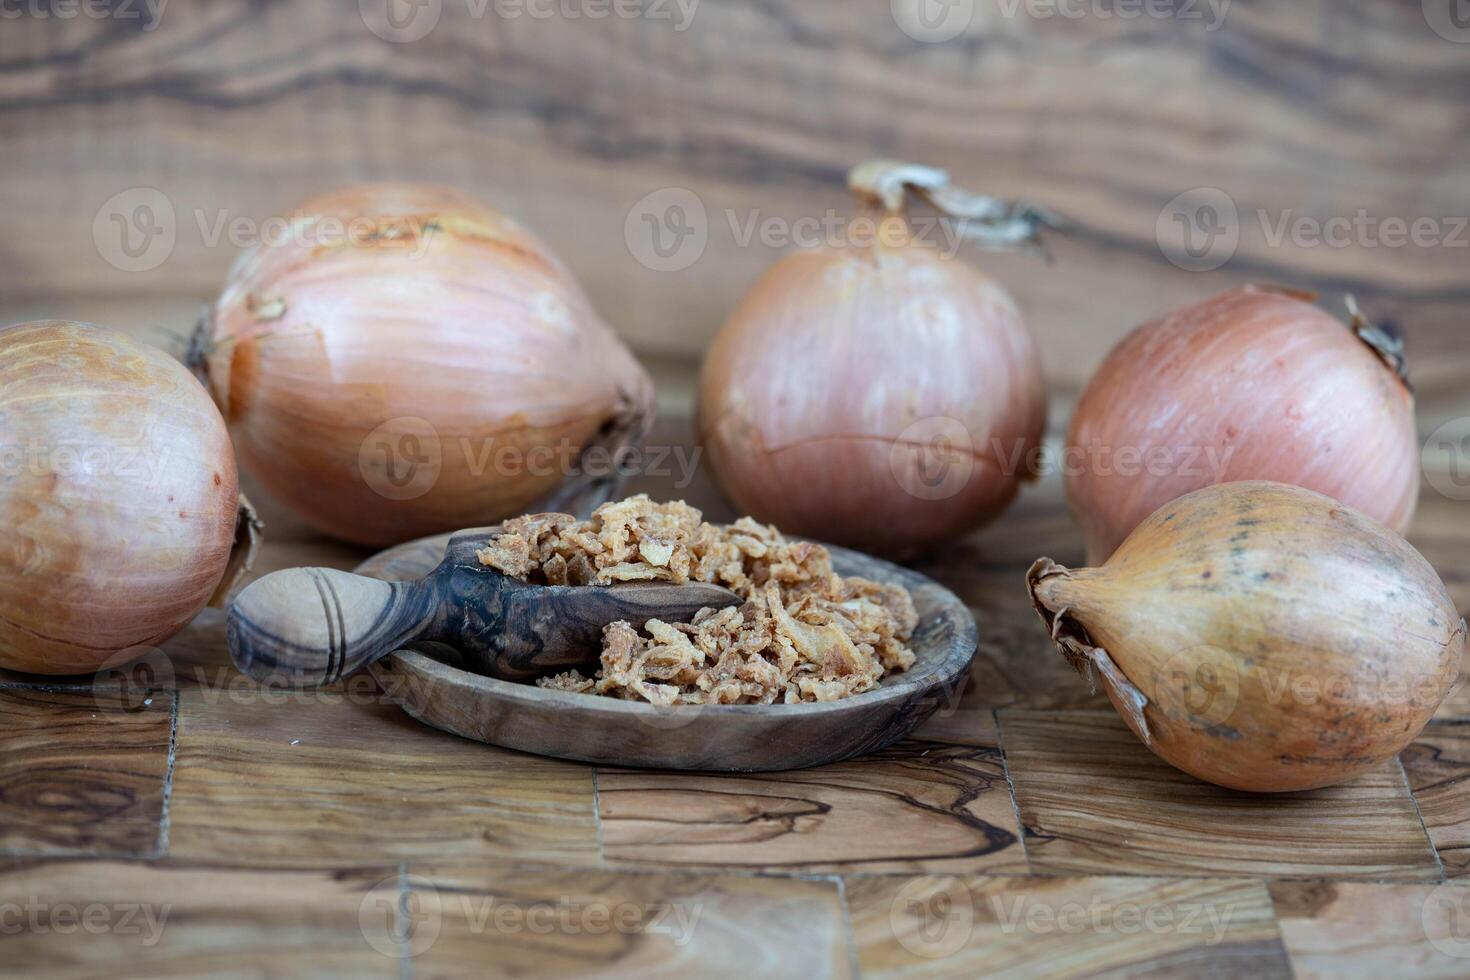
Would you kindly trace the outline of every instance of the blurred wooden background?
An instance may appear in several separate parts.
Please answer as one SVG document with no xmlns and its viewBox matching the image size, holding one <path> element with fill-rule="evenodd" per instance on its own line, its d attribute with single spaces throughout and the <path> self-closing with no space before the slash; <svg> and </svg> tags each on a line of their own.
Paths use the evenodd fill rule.
<svg viewBox="0 0 1470 980">
<path fill-rule="evenodd" d="M 1173 16 L 1123 16 L 1125 5 L 1099 0 L 805 0 L 627 0 L 643 17 L 592 17 L 599 0 L 391 0 L 409 36 L 436 17 L 422 39 L 385 41 L 380 0 L 147 0 L 76 3 L 28 0 L 0 19 L 0 214 L 0 319 L 67 316 L 175 335 L 185 332 L 238 251 L 220 222 L 264 223 L 312 193 L 354 180 L 405 178 L 446 182 L 476 191 L 540 232 L 582 278 L 600 311 L 655 363 L 692 365 L 739 295 L 782 249 L 740 240 L 732 224 L 849 212 L 844 170 L 880 154 L 948 167 L 962 186 L 1044 202 L 1077 221 L 1077 235 L 1053 241 L 1054 259 L 965 251 L 1016 293 L 1036 333 L 1059 396 L 1075 391 L 1114 339 L 1147 316 L 1251 278 L 1357 294 L 1370 315 L 1393 322 L 1408 338 L 1426 429 L 1470 411 L 1470 230 L 1453 220 L 1470 214 L 1470 30 L 1446 36 L 1430 27 L 1435 0 L 1176 0 Z M 1156 236 L 1166 204 L 1193 188 L 1219 188 L 1238 210 L 1239 249 L 1221 270 L 1191 273 L 1170 262 Z M 682 271 L 658 272 L 640 263 L 624 231 L 645 196 L 669 187 L 692 190 L 706 211 L 704 254 Z M 1341 244 L 1271 241 L 1279 221 L 1356 218 L 1368 228 Z M 153 190 L 165 198 L 174 230 L 162 253 L 119 254 L 120 236 L 154 224 Z M 1377 221 L 1436 221 L 1436 243 L 1395 247 L 1379 240 Z M 964 18 L 956 38 L 917 40 L 909 10 L 924 2 L 931 16 Z"/>
</svg>

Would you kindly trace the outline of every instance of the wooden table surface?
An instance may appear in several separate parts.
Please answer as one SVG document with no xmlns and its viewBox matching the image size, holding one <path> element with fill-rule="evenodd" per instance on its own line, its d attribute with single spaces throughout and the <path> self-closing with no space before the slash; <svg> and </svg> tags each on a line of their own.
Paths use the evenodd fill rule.
<svg viewBox="0 0 1470 980">
<path fill-rule="evenodd" d="M 1249 796 L 1200 783 L 1153 758 L 1051 648 L 1025 597 L 1021 573 L 1038 553 L 1075 563 L 1081 551 L 1055 479 L 1044 480 L 992 529 L 918 564 L 964 597 L 979 619 L 982 641 L 965 695 L 901 745 L 868 758 L 806 771 L 742 776 L 616 770 L 532 756 L 461 740 L 415 723 L 360 678 L 320 693 L 263 692 L 229 666 L 220 611 L 208 610 L 154 660 L 161 688 L 150 696 L 7 676 L 0 689 L 0 974 L 433 976 L 459 974 L 873 976 L 905 971 L 934 976 L 1196 973 L 1245 977 L 1470 973 L 1470 945 L 1458 919 L 1470 908 L 1470 725 L 1470 691 L 1458 691 L 1404 756 L 1343 787 L 1281 797 Z M 1470 604 L 1470 506 L 1426 491 L 1413 538 L 1444 575 L 1462 609 Z M 318 538 L 265 502 L 269 539 L 256 573 L 303 563 L 351 567 L 367 553 Z M 642 476 L 633 489 L 690 499 L 718 519 L 730 516 L 708 484 Z M 687 422 L 665 421 L 651 439 L 663 446 L 687 440 Z"/>
<path fill-rule="evenodd" d="M 674 364 L 659 380 L 664 443 L 686 441 L 687 371 L 751 281 L 788 247 L 745 229 L 845 212 L 847 166 L 881 154 L 947 167 L 963 187 L 1040 201 L 1068 215 L 1077 232 L 1053 239 L 1054 266 L 1027 255 L 967 254 L 1017 295 L 1061 402 L 1074 397 L 1107 348 L 1140 321 L 1251 279 L 1357 295 L 1375 322 L 1392 322 L 1409 340 L 1423 437 L 1470 413 L 1464 218 L 1470 208 L 1470 49 L 1433 22 L 1435 3 L 1239 2 L 1215 25 L 1216 3 L 1166 4 L 1180 16 L 1052 13 L 1049 4 L 979 4 L 961 36 L 931 44 L 901 29 L 897 0 L 721 0 L 677 30 L 666 18 L 512 16 L 487 3 L 417 4 L 443 21 L 419 42 L 391 42 L 369 28 L 366 1 L 212 0 L 208 3 L 85 3 L 79 17 L 13 2 L 0 28 L 0 214 L 0 323 L 63 316 L 130 330 L 161 344 L 179 344 L 238 254 L 303 198 L 356 180 L 411 179 L 453 184 L 504 208 L 544 236 L 642 358 Z M 229 666 L 220 611 L 207 611 L 155 659 L 161 689 L 150 698 L 0 676 L 0 974 L 429 976 L 498 973 L 781 976 L 1208 973 L 1216 976 L 1469 974 L 1470 822 L 1470 692 L 1458 692 L 1403 758 L 1346 787 L 1260 799 L 1202 785 L 1156 761 L 1050 647 L 1023 594 L 1022 571 L 1039 553 L 1074 563 L 1082 551 L 1054 478 L 1032 489 L 995 527 L 922 564 L 974 607 L 983 639 L 966 696 L 907 742 L 872 758 L 787 775 L 705 776 L 608 770 L 474 745 L 418 725 L 361 681 L 307 696 L 263 693 Z M 681 274 L 655 270 L 627 231 L 671 190 L 692 191 L 706 215 L 704 253 Z M 1169 257 L 1171 207 L 1201 189 L 1228 197 L 1237 243 L 1222 268 L 1190 273 Z M 1470 609 L 1470 507 L 1427 489 L 1413 538 Z M 353 567 L 366 552 L 316 537 L 256 493 L 269 527 L 256 574 L 303 563 Z M 728 515 L 708 486 L 644 478 L 638 487 Z M 1435 218 L 1435 242 L 1386 246 L 1378 222 Z M 1277 231 L 1295 222 L 1359 220 L 1350 242 Z M 394 943 L 389 918 L 412 925 Z"/>
</svg>

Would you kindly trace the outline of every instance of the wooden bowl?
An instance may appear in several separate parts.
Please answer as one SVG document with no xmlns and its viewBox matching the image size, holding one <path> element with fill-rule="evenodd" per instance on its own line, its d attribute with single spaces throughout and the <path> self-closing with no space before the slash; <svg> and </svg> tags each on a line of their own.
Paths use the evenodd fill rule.
<svg viewBox="0 0 1470 980">
<path fill-rule="evenodd" d="M 834 702 L 787 705 L 683 705 L 670 707 L 557 691 L 495 679 L 461 669 L 457 651 L 443 644 L 416 644 L 373 665 L 370 670 L 390 697 L 420 722 L 468 738 L 531 753 L 616 766 L 715 771 L 763 771 L 799 768 L 843 760 L 881 749 L 900 739 L 944 704 L 953 705 L 977 644 L 977 624 L 966 606 L 948 590 L 916 572 L 846 549 L 830 547 L 834 567 L 841 574 L 901 584 L 910 590 L 921 619 L 910 644 L 918 659 L 909 671 L 888 676 L 877 690 Z M 419 578 L 441 560 L 449 534 L 410 542 L 377 554 L 355 570 L 360 574 L 390 581 Z"/>
</svg>

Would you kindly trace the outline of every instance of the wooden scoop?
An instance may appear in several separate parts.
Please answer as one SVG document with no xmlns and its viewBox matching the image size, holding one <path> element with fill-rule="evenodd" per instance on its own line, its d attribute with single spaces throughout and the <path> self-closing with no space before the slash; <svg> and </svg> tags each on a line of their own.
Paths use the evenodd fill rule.
<svg viewBox="0 0 1470 980">
<path fill-rule="evenodd" d="M 235 665 L 259 681 L 284 682 L 300 687 L 330 684 L 359 670 L 415 640 L 437 640 L 457 647 L 476 672 L 508 680 L 525 680 L 568 669 L 594 670 L 599 662 L 603 626 L 622 619 L 640 628 L 648 619 L 686 621 L 702 608 L 737 606 L 742 600 L 729 590 L 706 584 L 629 583 L 611 586 L 539 586 L 514 579 L 481 564 L 475 552 L 486 545 L 496 529 L 484 528 L 462 532 L 451 538 L 441 564 L 418 581 L 388 582 L 327 568 L 293 568 L 272 573 L 249 585 L 236 599 L 228 612 L 227 641 Z"/>
</svg>

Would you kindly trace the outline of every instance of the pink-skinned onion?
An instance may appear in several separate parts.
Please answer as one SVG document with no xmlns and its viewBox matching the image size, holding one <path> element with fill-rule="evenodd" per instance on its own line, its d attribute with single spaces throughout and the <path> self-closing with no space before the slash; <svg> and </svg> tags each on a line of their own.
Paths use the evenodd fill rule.
<svg viewBox="0 0 1470 980">
<path fill-rule="evenodd" d="M 226 415 L 244 468 L 292 510 L 321 531 L 355 542 L 381 546 L 432 533 L 487 524 L 534 509 L 581 509 L 605 498 L 616 482 L 612 456 L 644 435 L 654 412 L 651 380 L 610 327 L 599 318 L 575 278 L 544 244 L 517 223 L 462 193 L 433 185 L 383 184 L 353 187 L 306 202 L 294 212 L 289 235 L 259 245 L 239 258 L 200 333 L 194 362 Z M 586 460 L 592 448 L 604 449 L 607 459 Z"/>
<path fill-rule="evenodd" d="M 1140 522 L 1168 501 L 1205 486 L 1239 480 L 1267 480 L 1295 485 L 1329 495 L 1402 533 L 1413 516 L 1420 482 L 1413 396 L 1404 375 L 1401 346 L 1356 316 L 1348 325 L 1312 303 L 1310 293 L 1246 285 L 1137 327 L 1112 350 L 1088 385 L 1077 406 L 1068 437 L 1066 488 L 1069 502 L 1083 529 L 1090 564 L 1101 564 Z"/>
<path fill-rule="evenodd" d="M 943 214 L 960 218 L 959 231 L 993 246 L 1027 244 L 1046 221 L 1041 213 L 957 191 L 940 170 L 877 160 L 854 170 L 849 183 L 861 199 L 882 207 L 882 215 L 855 217 L 837 241 L 782 257 L 749 291 L 718 334 L 705 359 L 699 393 L 699 433 L 718 483 L 740 509 L 795 534 L 901 556 L 954 539 L 998 516 L 1029 477 L 1045 422 L 1045 393 L 1039 357 L 1016 304 L 999 284 L 915 232 L 903 213 L 908 194 L 920 194 Z"/>
<path fill-rule="evenodd" d="M 0 331 L 0 668 L 43 674 L 77 674 L 117 666 L 171 637 L 212 600 L 219 603 L 248 565 L 258 524 L 238 491 L 235 461 L 226 427 L 210 397 L 185 367 L 163 352 L 115 331 L 62 320 L 19 324 Z"/>
</svg>

